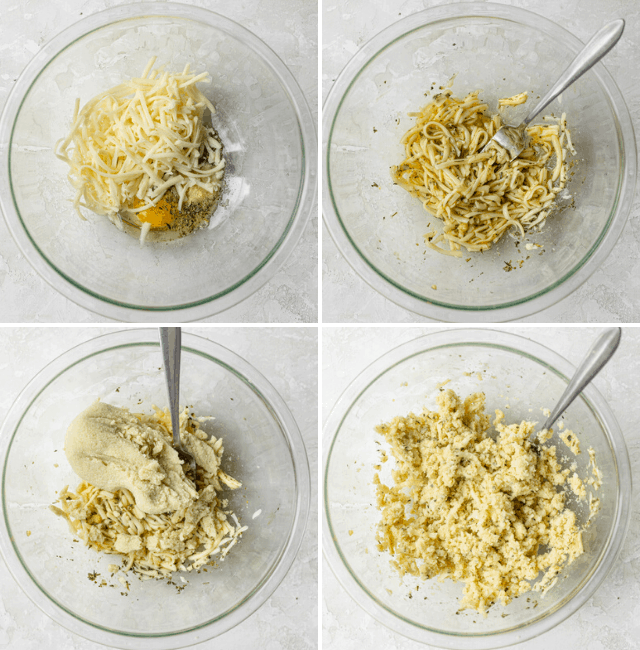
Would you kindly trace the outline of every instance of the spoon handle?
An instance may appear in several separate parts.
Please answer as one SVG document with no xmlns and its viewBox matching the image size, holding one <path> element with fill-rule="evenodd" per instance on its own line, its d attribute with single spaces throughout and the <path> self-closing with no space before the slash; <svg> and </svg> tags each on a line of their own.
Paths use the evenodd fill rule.
<svg viewBox="0 0 640 650">
<path fill-rule="evenodd" d="M 621 338 L 621 328 L 617 327 L 608 329 L 599 336 L 581 363 L 561 397 L 545 423 L 543 429 L 550 429 L 557 419 L 592 380 L 610 359 L 617 349 Z"/>
<path fill-rule="evenodd" d="M 617 19 L 605 25 L 594 35 L 566 69 L 552 87 L 533 109 L 524 121 L 526 127 L 537 115 L 561 93 L 594 65 L 606 54 L 611 50 L 621 37 L 625 26 L 625 20 Z"/>
<path fill-rule="evenodd" d="M 179 419 L 179 390 L 180 368 L 181 344 L 181 328 L 177 327 L 160 327 L 160 337 L 167 387 L 172 426 L 173 438 L 174 447 L 180 448 Z"/>
</svg>

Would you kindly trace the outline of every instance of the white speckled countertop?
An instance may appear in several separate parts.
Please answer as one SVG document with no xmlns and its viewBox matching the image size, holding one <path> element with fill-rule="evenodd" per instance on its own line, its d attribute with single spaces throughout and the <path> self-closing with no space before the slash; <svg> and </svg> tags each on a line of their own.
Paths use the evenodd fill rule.
<svg viewBox="0 0 640 650">
<path fill-rule="evenodd" d="M 200 0 L 179 0 L 184 3 L 210 9 L 225 15 L 250 30 L 269 45 L 289 68 L 303 92 L 317 124 L 318 89 L 317 57 L 318 47 L 317 4 L 310 0 L 271 0 L 268 11 L 258 10 L 255 2 L 245 0 L 240 2 Z M 216 316 L 205 318 L 203 322 L 317 322 L 318 267 L 317 246 L 318 228 L 316 203 L 309 222 L 292 254 L 269 282 L 246 300 Z M 40 47 L 65 28 L 90 14 L 121 4 L 122 0 L 22 0 L 1 0 L 0 53 L 2 64 L 0 75 L 0 112 L 16 79 Z M 0 219 L 0 287 L 3 308 L 0 314 L 1 322 L 74 322 L 81 323 L 104 322 L 110 320 L 82 308 L 59 294 L 44 281 L 23 257 L 7 229 L 4 219 Z"/>
<path fill-rule="evenodd" d="M 636 197 L 628 222 L 617 244 L 603 265 L 575 292 L 557 304 L 522 320 L 528 322 L 636 322 L 640 320 L 640 262 L 637 253 L 640 247 L 640 231 L 637 224 L 640 213 L 640 200 Z M 640 130 L 640 6 L 636 0 L 516 0 L 496 1 L 541 13 L 566 28 L 584 42 L 608 19 L 623 17 L 627 22 L 623 37 L 616 47 L 606 56 L 605 65 L 623 94 L 637 134 Z M 390 24 L 410 14 L 443 3 L 439 0 L 408 0 L 401 2 L 382 0 L 372 3 L 365 0 L 324 0 L 322 17 L 322 92 L 324 101 L 341 70 L 362 45 Z M 327 323 L 352 322 L 370 323 L 381 322 L 412 323 L 433 322 L 396 305 L 379 294 L 355 273 L 339 252 L 324 225 L 322 231 L 323 321 Z"/>
<path fill-rule="evenodd" d="M 624 650 L 637 648 L 640 635 L 640 564 L 640 488 L 636 479 L 631 498 L 632 503 L 631 522 L 622 551 L 611 572 L 594 596 L 576 613 L 567 620 L 540 637 L 512 647 L 524 650 L 567 650 L 577 648 L 584 650 Z M 323 422 L 336 401 L 347 386 L 364 368 L 390 349 L 429 332 L 440 331 L 443 327 L 374 327 L 366 328 L 324 327 L 323 331 L 322 404 Z M 325 560 L 322 565 L 323 600 L 322 607 L 322 646 L 334 650 L 354 650 L 364 648 L 368 650 L 417 650 L 429 647 L 409 640 L 391 631 L 364 612 L 342 588 Z M 594 382 L 614 412 L 624 434 L 631 461 L 632 475 L 638 476 L 640 469 L 640 435 L 638 428 L 640 405 L 637 396 L 640 379 L 640 328 L 625 327 L 620 349 Z M 574 364 L 579 363 L 600 330 L 593 327 L 564 327 L 560 328 L 516 326 L 499 328 L 531 339 L 553 349 Z"/>
<path fill-rule="evenodd" d="M 200 650 L 223 647 L 245 650 L 260 648 L 271 650 L 310 650 L 317 647 L 317 487 L 315 479 L 318 471 L 317 400 L 317 329 L 313 327 L 283 328 L 189 328 L 184 331 L 218 342 L 243 357 L 266 377 L 283 398 L 296 420 L 306 446 L 312 479 L 311 505 L 306 532 L 296 559 L 282 583 L 260 609 L 239 625 L 215 640 L 191 646 Z M 80 343 L 113 330 L 106 327 L 78 328 L 23 328 L 1 327 L 0 332 L 0 349 L 4 352 L 0 361 L 0 411 L 4 414 L 22 389 L 38 371 L 63 352 Z M 16 650 L 97 650 L 105 646 L 85 640 L 61 627 L 40 611 L 24 594 L 0 558 L 0 647 Z"/>
</svg>

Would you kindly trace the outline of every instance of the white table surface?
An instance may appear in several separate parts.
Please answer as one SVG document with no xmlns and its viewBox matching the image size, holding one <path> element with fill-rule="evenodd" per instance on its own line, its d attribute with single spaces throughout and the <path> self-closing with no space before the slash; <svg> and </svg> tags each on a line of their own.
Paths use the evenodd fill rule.
<svg viewBox="0 0 640 650">
<path fill-rule="evenodd" d="M 311 507 L 306 532 L 299 552 L 288 574 L 273 594 L 259 610 L 239 625 L 215 640 L 190 646 L 195 649 L 230 648 L 237 650 L 310 650 L 317 647 L 318 625 L 317 598 L 317 486 L 315 478 L 318 472 L 317 401 L 318 382 L 317 331 L 316 327 L 280 328 L 258 328 L 188 327 L 183 330 L 215 341 L 243 357 L 267 378 L 279 393 L 293 414 L 306 445 L 311 474 Z M 0 326 L 0 412 L 5 414 L 21 390 L 39 370 L 66 350 L 80 343 L 113 330 L 106 327 L 68 328 L 50 327 L 9 328 Z M 12 650 L 97 650 L 106 646 L 85 640 L 61 627 L 46 616 L 24 595 L 0 558 L 0 647 Z"/>
<path fill-rule="evenodd" d="M 628 222 L 617 244 L 605 262 L 577 291 L 553 306 L 518 322 L 560 322 L 640 322 L 640 259 L 637 253 L 640 248 L 640 230 L 637 224 L 640 213 L 640 198 L 636 197 Z M 639 6 L 637 0 L 512 0 L 495 0 L 500 3 L 520 7 L 543 15 L 561 25 L 584 42 L 608 20 L 619 17 L 626 18 L 627 24 L 622 39 L 607 56 L 604 63 L 624 96 L 636 133 L 640 132 L 640 43 Z M 322 95 L 324 101 L 337 77 L 352 56 L 370 39 L 389 25 L 411 14 L 438 4 L 443 4 L 442 0 L 378 0 L 373 3 L 368 0 L 324 0 L 322 15 Z M 378 293 L 356 274 L 339 252 L 323 223 L 322 231 L 323 323 L 359 322 L 364 323 L 413 323 L 436 322 L 398 306 Z"/>
<path fill-rule="evenodd" d="M 271 47 L 289 68 L 303 92 L 317 124 L 318 110 L 318 45 L 317 4 L 312 0 L 269 0 L 269 11 L 257 10 L 257 2 L 225 0 L 178 0 L 183 3 L 210 9 L 236 21 L 251 31 Z M 0 0 L 0 112 L 15 81 L 26 65 L 45 43 L 65 28 L 90 14 L 127 2 L 122 0 Z M 317 322 L 318 270 L 317 240 L 318 224 L 316 203 L 310 220 L 292 254 L 269 282 L 243 302 L 202 322 Z M 43 323 L 68 322 L 87 323 L 110 322 L 107 318 L 88 311 L 62 296 L 40 277 L 22 255 L 8 231 L 4 219 L 0 219 L 0 295 L 2 299 L 0 322 L 34 322 Z"/>
<path fill-rule="evenodd" d="M 524 650 L 633 650 L 640 647 L 640 548 L 640 488 L 637 477 L 640 470 L 640 401 L 637 396 L 640 385 L 640 328 L 625 327 L 617 354 L 593 381 L 615 414 L 625 436 L 631 462 L 632 473 L 636 478 L 632 494 L 631 522 L 622 551 L 611 572 L 594 596 L 572 617 L 538 638 L 512 647 Z M 371 328 L 324 327 L 322 335 L 322 413 L 324 422 L 337 399 L 348 385 L 364 368 L 390 349 L 424 334 L 444 329 L 436 326 Z M 338 650 L 424 650 L 430 647 L 409 640 L 378 623 L 361 609 L 344 590 L 323 557 L 322 570 L 322 647 Z M 578 364 L 601 329 L 595 328 L 517 326 L 513 327 L 494 327 L 527 337 L 556 351 L 574 364 Z"/>
</svg>

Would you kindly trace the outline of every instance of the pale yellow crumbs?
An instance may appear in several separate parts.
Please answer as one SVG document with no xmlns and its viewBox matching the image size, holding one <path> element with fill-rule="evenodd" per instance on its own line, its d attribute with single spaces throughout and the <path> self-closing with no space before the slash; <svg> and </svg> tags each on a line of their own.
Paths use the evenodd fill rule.
<svg viewBox="0 0 640 650">
<path fill-rule="evenodd" d="M 488 436 L 492 419 L 485 411 L 484 393 L 475 393 L 462 400 L 451 389 L 438 394 L 438 412 L 425 410 L 419 415 L 410 414 L 375 427 L 390 446 L 396 464 L 392 472 L 393 485 L 384 485 L 377 471 L 373 478 L 377 493 L 377 507 L 383 512 L 377 527 L 378 550 L 392 554 L 391 564 L 399 573 L 443 581 L 447 578 L 465 583 L 460 609 L 474 609 L 484 614 L 495 603 L 506 605 L 518 596 L 530 591 L 545 591 L 554 585 L 561 571 L 583 553 L 582 530 L 578 527 L 575 513 L 565 504 L 570 490 L 578 500 L 586 500 L 585 484 L 574 471 L 560 464 L 555 446 L 542 445 L 548 434 L 532 436 L 536 423 L 524 421 L 508 425 L 503 424 L 504 414 L 497 409 L 494 421 L 497 437 Z M 561 437 L 573 455 L 580 453 L 577 436 L 565 429 Z M 587 481 L 595 490 L 601 485 L 600 472 L 595 470 L 595 454 L 589 449 L 595 479 Z M 597 511 L 600 502 L 590 494 L 590 515 L 588 525 Z"/>
</svg>

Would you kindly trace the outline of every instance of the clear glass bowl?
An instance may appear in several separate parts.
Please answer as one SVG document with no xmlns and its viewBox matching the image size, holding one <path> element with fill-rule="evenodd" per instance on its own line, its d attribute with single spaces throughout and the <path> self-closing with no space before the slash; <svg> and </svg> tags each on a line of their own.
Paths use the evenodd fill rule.
<svg viewBox="0 0 640 650">
<path fill-rule="evenodd" d="M 6 143 L 0 176 L 0 200 L 10 230 L 26 259 L 58 291 L 84 307 L 113 319 L 142 321 L 192 320 L 218 313 L 249 296 L 270 279 L 292 251 L 309 218 L 316 191 L 316 135 L 311 113 L 293 76 L 274 52 L 251 32 L 223 16 L 192 6 L 168 3 L 125 4 L 92 15 L 69 27 L 44 46 L 22 73 L 9 96 L 0 125 L 0 142 Z M 86 222 L 79 219 L 72 206 L 73 191 L 67 181 L 68 166 L 54 157 L 54 144 L 69 131 L 76 97 L 84 104 L 96 94 L 141 73 L 152 54 L 170 69 L 182 69 L 187 61 L 195 72 L 208 71 L 213 81 L 200 87 L 218 110 L 212 121 L 223 141 L 227 163 L 225 191 L 209 228 L 174 242 L 150 244 L 141 249 L 136 239 L 117 230 L 106 218 L 91 214 Z"/>
<path fill-rule="evenodd" d="M 565 111 L 577 154 L 568 190 L 574 200 L 550 217 L 542 232 L 525 238 L 508 236 L 486 253 L 470 253 L 461 259 L 441 255 L 425 247 L 423 235 L 434 227 L 440 233 L 442 222 L 428 215 L 418 200 L 391 182 L 390 167 L 402 161 L 401 137 L 413 123 L 407 113 L 418 110 L 455 75 L 452 89 L 458 97 L 478 89 L 495 111 L 497 99 L 527 90 L 533 100 L 544 93 L 584 45 L 566 30 L 539 15 L 515 7 L 486 3 L 447 4 L 405 17 L 373 38 L 353 57 L 334 84 L 323 110 L 323 214 L 330 234 L 346 260 L 374 289 L 403 307 L 432 318 L 456 321 L 490 321 L 516 319 L 547 307 L 568 295 L 587 279 L 611 251 L 622 230 L 632 204 L 636 179 L 636 147 L 632 123 L 621 93 L 601 63 L 592 68 L 546 110 L 557 115 Z M 508 114 L 514 124 L 522 120 L 532 105 L 531 101 Z M 542 249 L 526 250 L 526 243 L 540 244 Z"/>
<path fill-rule="evenodd" d="M 381 513 L 375 508 L 374 464 L 380 463 L 375 426 L 396 416 L 436 407 L 435 398 L 443 381 L 461 396 L 480 391 L 486 394 L 488 412 L 504 408 L 507 424 L 524 419 L 542 421 L 541 408 L 552 408 L 576 369 L 558 354 L 531 340 L 504 332 L 458 329 L 426 335 L 397 347 L 370 365 L 349 385 L 332 410 L 324 428 L 323 511 L 323 549 L 328 562 L 347 592 L 373 617 L 395 631 L 413 639 L 441 647 L 478 650 L 522 642 L 548 630 L 572 614 L 590 598 L 607 575 L 623 543 L 630 516 L 631 478 L 629 459 L 622 433 L 610 408 L 592 383 L 567 410 L 562 419 L 580 437 L 582 454 L 560 459 L 565 464 L 577 461 L 579 476 L 589 476 L 587 447 L 593 447 L 604 484 L 594 495 L 601 500 L 601 510 L 583 535 L 585 553 L 561 574 L 559 582 L 543 596 L 532 592 L 521 596 L 505 607 L 494 606 L 485 617 L 467 609 L 457 614 L 463 585 L 449 581 L 424 581 L 408 576 L 403 581 L 390 565 L 390 555 L 376 550 L 375 529 Z M 588 518 L 588 504 L 569 500 L 581 524 Z M 555 433 L 550 443 L 564 446 Z"/>
<path fill-rule="evenodd" d="M 309 510 L 310 478 L 306 453 L 297 425 L 281 397 L 262 375 L 240 357 L 219 345 L 190 334 L 183 334 L 181 396 L 198 414 L 215 416 L 215 420 L 205 424 L 205 430 L 224 440 L 224 469 L 243 483 L 239 490 L 223 492 L 237 516 L 250 527 L 224 561 L 206 573 L 187 574 L 188 586 L 180 593 L 166 582 L 131 579 L 129 596 L 121 596 L 122 588 L 100 588 L 86 577 L 95 570 L 109 583 L 120 585 L 107 571 L 114 556 L 102 555 L 73 541 L 66 522 L 47 509 L 64 485 L 72 489 L 80 482 L 63 455 L 64 436 L 70 420 L 98 397 L 117 406 L 139 407 L 150 413 L 153 404 L 166 405 L 166 392 L 157 330 L 134 330 L 111 333 L 91 340 L 64 353 L 35 376 L 15 402 L 5 420 L 0 437 L 2 470 L 2 519 L 0 523 L 0 548 L 14 578 L 36 605 L 59 624 L 93 641 L 122 648 L 157 649 L 184 647 L 221 634 L 244 620 L 265 602 L 285 576 L 299 548 Z M 253 520 L 252 515 L 260 509 L 262 513 Z"/>
</svg>

